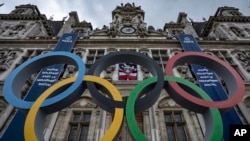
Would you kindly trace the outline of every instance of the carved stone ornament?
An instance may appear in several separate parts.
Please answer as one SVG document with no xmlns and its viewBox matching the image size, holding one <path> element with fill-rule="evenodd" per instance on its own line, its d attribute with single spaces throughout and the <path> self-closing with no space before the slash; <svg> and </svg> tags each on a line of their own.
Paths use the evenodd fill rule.
<svg viewBox="0 0 250 141">
<path fill-rule="evenodd" d="M 95 108 L 98 106 L 89 98 L 83 98 L 79 100 L 74 103 L 69 107 L 72 107 L 77 108 L 78 107 L 91 108 Z"/>
</svg>

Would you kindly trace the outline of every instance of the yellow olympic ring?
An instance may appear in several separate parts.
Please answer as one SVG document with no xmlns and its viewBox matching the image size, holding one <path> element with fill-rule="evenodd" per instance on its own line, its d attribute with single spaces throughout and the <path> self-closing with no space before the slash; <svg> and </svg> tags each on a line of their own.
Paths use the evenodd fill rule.
<svg viewBox="0 0 250 141">
<path fill-rule="evenodd" d="M 35 130 L 35 122 L 37 114 L 41 112 L 41 111 L 40 107 L 45 100 L 58 89 L 64 86 L 74 82 L 76 79 L 76 77 L 71 77 L 60 81 L 49 88 L 39 96 L 32 106 L 27 115 L 27 117 L 25 121 L 24 132 L 24 136 L 26 141 L 38 141 L 38 139 L 37 134 Z M 120 127 L 121 127 L 124 115 L 124 109 L 122 108 L 115 108 L 114 117 L 112 122 L 109 128 L 105 134 L 100 140 L 103 141 L 112 140 L 116 137 L 115 136 L 119 131 Z M 108 81 L 97 76 L 85 75 L 84 77 L 84 81 L 88 81 L 97 83 L 104 86 L 109 91 L 112 96 L 113 99 L 117 101 L 122 101 L 122 97 L 121 97 L 120 93 L 115 86 Z"/>
</svg>

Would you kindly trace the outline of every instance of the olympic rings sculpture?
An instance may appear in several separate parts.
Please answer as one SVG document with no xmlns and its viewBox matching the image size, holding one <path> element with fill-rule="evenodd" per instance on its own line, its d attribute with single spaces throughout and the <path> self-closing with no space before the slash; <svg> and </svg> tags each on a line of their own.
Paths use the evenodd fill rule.
<svg viewBox="0 0 250 141">
<path fill-rule="evenodd" d="M 135 52 L 127 51 L 123 51 L 111 53 L 102 57 L 93 64 L 89 70 L 87 75 L 85 75 L 85 66 L 80 57 L 74 54 L 60 51 L 58 51 L 37 56 L 23 63 L 14 70 L 5 81 L 3 89 L 3 94 L 6 100 L 17 108 L 23 111 L 28 112 L 24 128 L 25 141 L 45 140 L 42 133 L 43 127 L 43 122 L 47 114 L 60 110 L 70 105 L 80 97 L 87 87 L 91 95 L 95 102 L 103 109 L 114 114 L 113 120 L 109 128 L 101 139 L 102 141 L 113 140 L 117 135 L 122 124 L 124 115 L 126 115 L 127 124 L 132 135 L 135 140 L 149 140 L 139 128 L 136 122 L 134 114 L 145 110 L 153 105 L 158 98 L 163 87 L 173 99 L 179 104 L 185 108 L 202 114 L 205 120 L 206 132 L 204 140 L 221 140 L 223 131 L 222 122 L 219 109 L 225 110 L 237 104 L 243 98 L 245 90 L 244 84 L 239 75 L 231 66 L 213 56 L 198 52 L 184 52 L 176 55 L 169 59 L 166 68 L 166 76 L 164 76 L 163 71 L 155 61 L 148 56 Z M 229 99 L 224 101 L 219 101 L 213 102 L 209 96 L 200 88 L 194 84 L 181 78 L 173 76 L 173 69 L 175 66 L 184 63 L 194 63 L 202 65 L 216 71 L 222 78 L 226 80 L 226 84 L 229 89 Z M 68 78 L 58 82 L 50 87 L 45 91 L 33 102 L 20 99 L 20 94 L 22 86 L 28 77 L 40 69 L 47 66 L 60 63 L 67 63 L 78 67 L 78 73 L 76 77 Z M 130 62 L 141 65 L 149 70 L 153 77 L 142 81 L 132 90 L 128 98 L 127 102 L 123 102 L 121 95 L 114 85 L 108 81 L 99 77 L 102 70 L 111 65 L 123 62 Z M 59 94 L 49 97 L 59 90 L 65 90 Z M 109 99 L 102 95 L 99 91 L 108 94 Z M 189 91 L 185 88 L 187 87 L 193 91 Z M 208 63 L 203 64 L 204 60 Z M 177 83 L 183 84 L 178 85 Z"/>
</svg>

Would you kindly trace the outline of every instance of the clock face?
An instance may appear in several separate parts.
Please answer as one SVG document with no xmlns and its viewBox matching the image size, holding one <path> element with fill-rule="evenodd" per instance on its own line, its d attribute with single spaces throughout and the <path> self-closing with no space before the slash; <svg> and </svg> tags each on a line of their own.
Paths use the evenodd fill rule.
<svg viewBox="0 0 250 141">
<path fill-rule="evenodd" d="M 122 29 L 121 27 L 121 32 L 125 34 L 131 34 L 135 32 L 135 28 L 131 27 L 123 27 Z"/>
</svg>

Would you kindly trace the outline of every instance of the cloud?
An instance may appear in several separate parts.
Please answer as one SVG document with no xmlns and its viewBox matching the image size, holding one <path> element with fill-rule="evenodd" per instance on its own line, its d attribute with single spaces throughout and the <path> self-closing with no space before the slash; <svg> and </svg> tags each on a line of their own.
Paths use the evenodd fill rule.
<svg viewBox="0 0 250 141">
<path fill-rule="evenodd" d="M 107 12 L 103 5 L 101 4 L 99 4 L 93 0 L 89 1 L 83 0 L 81 4 L 81 6 L 78 6 L 79 10 L 77 10 L 77 11 L 80 21 L 86 20 L 87 22 L 91 22 L 93 27 L 95 28 L 98 27 L 102 27 L 102 24 L 106 22 L 103 19 L 104 16 L 101 14 L 108 14 L 105 12 Z M 80 7 L 82 8 L 79 8 Z"/>
<path fill-rule="evenodd" d="M 62 18 L 63 15 L 65 15 L 63 9 L 61 8 L 61 4 L 56 1 L 51 0 L 53 1 L 48 1 L 46 5 L 42 5 L 38 7 L 42 13 L 45 12 L 47 16 L 48 19 L 50 16 L 52 16 L 56 19 Z"/>
</svg>

